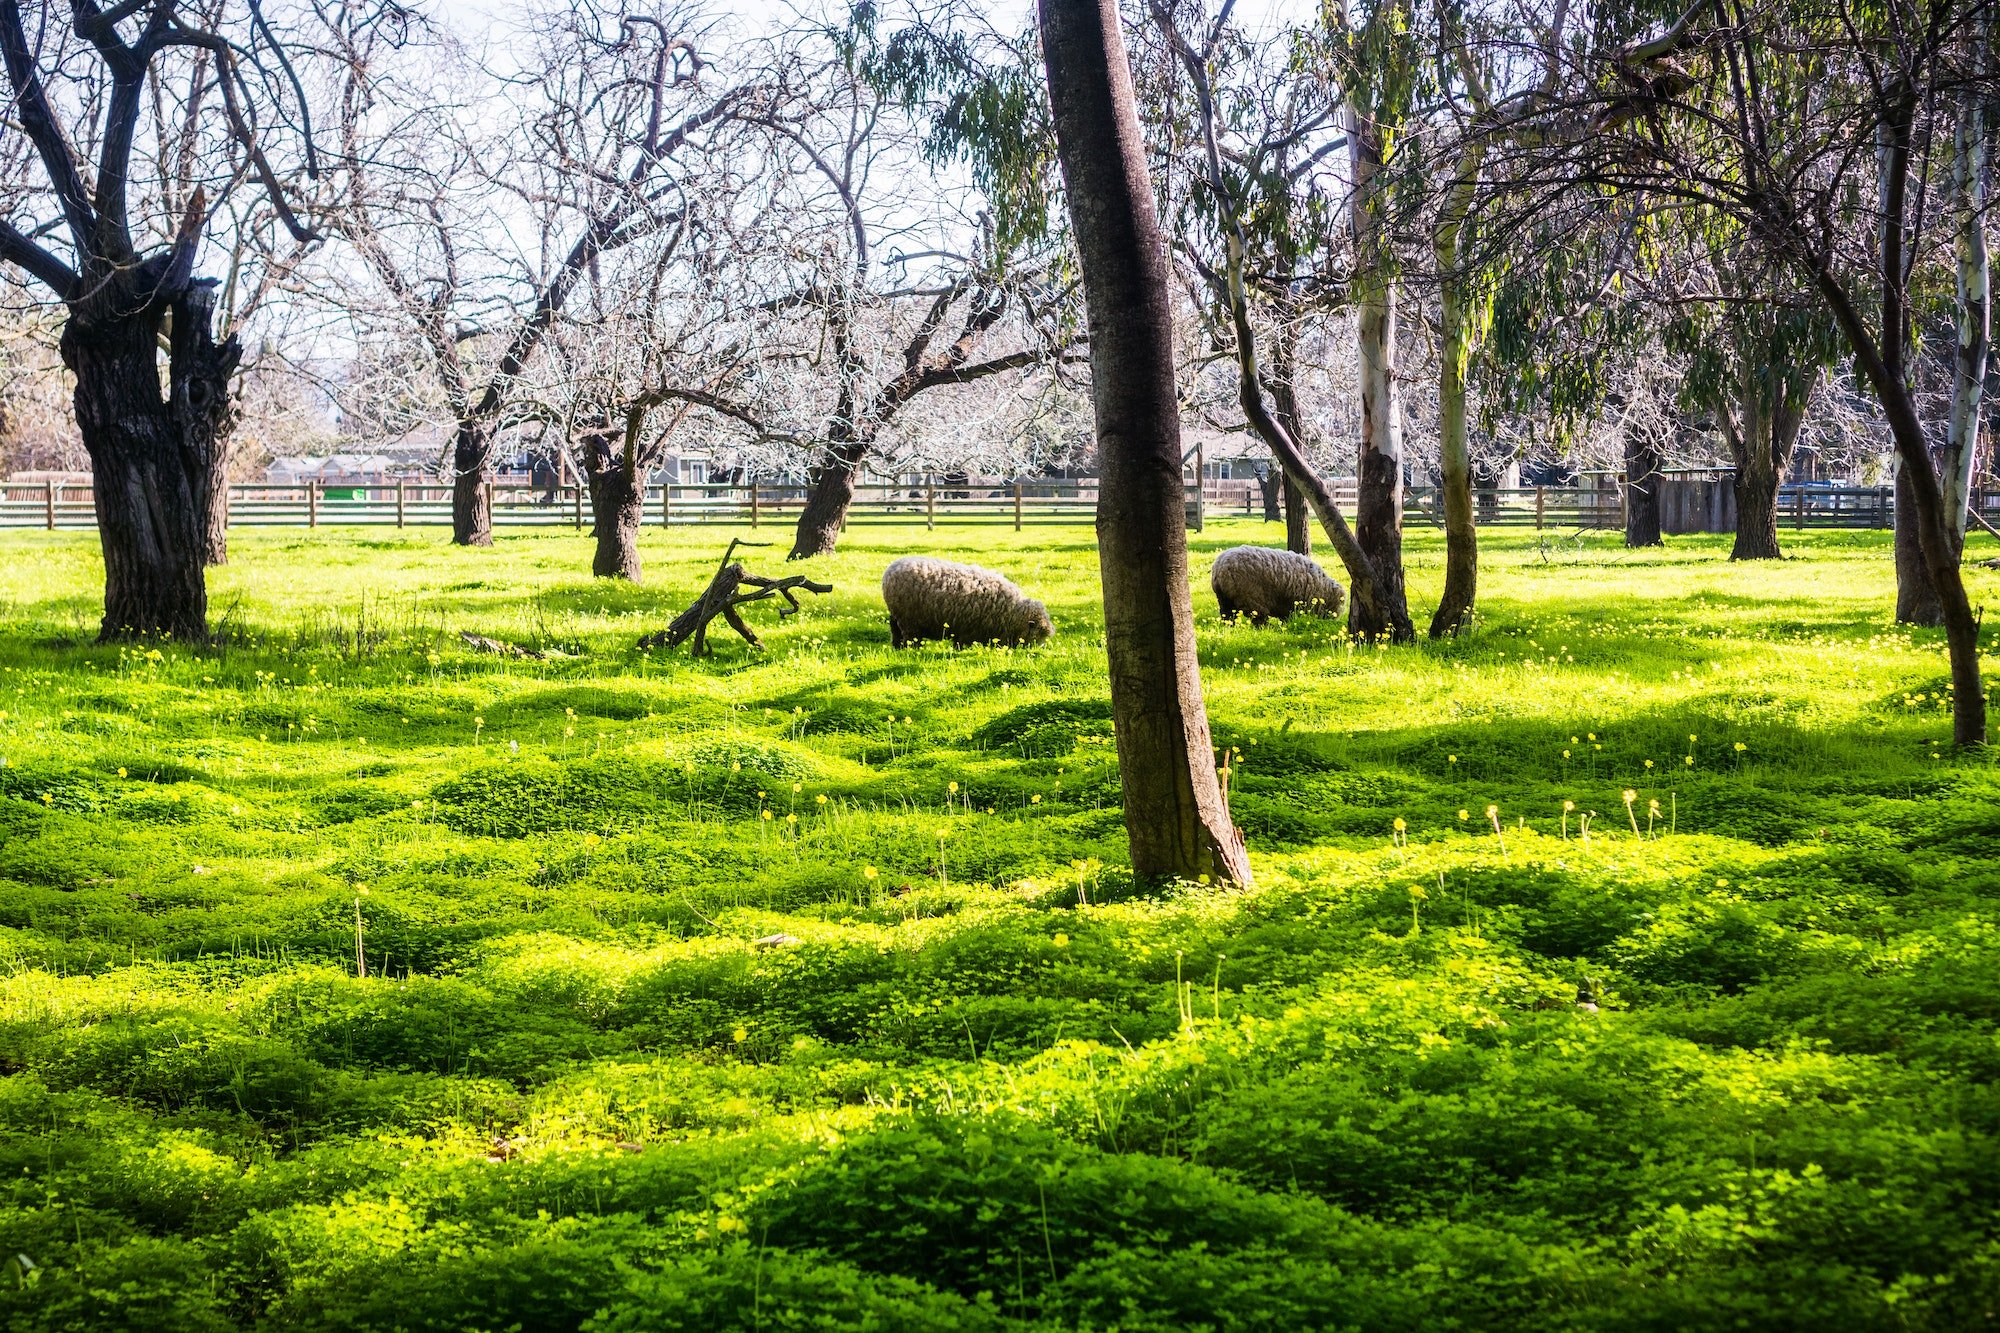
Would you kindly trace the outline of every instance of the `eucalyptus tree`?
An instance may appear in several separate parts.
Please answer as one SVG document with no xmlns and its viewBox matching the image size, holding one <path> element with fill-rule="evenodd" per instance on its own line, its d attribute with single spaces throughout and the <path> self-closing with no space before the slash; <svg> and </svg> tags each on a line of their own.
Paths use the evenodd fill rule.
<svg viewBox="0 0 2000 1333">
<path fill-rule="evenodd" d="M 1906 520 L 1939 598 L 1951 665 L 1955 741 L 1963 747 L 1986 742 L 1986 704 L 1978 659 L 1978 625 L 1962 578 L 1944 481 L 1934 461 L 1913 377 L 1913 324 L 1926 284 L 1954 268 L 1951 251 L 1961 229 L 1949 201 L 1954 137 L 1964 108 L 1989 104 L 2000 88 L 1979 51 L 1995 19 L 1995 0 L 1882 0 L 1865 8 L 1822 8 L 1788 0 L 1696 5 L 1655 36 L 1641 37 L 1651 16 L 1607 10 L 1599 44 L 1577 63 L 1568 106 L 1542 112 L 1557 148 L 1536 167 L 1544 176 L 1634 193 L 1661 208 L 1704 211 L 1733 226 L 1742 250 L 1812 293 L 1883 411 L 1907 489 Z"/>
<path fill-rule="evenodd" d="M 1353 237 L 1344 214 L 1345 103 L 1315 27 L 1255 31 L 1223 14 L 1212 26 L 1196 6 L 1154 3 L 1150 23 L 1135 29 L 1135 69 L 1143 119 L 1156 156 L 1177 265 L 1186 275 L 1191 307 L 1206 327 L 1212 347 L 1235 356 L 1228 248 L 1231 229 L 1240 230 L 1245 251 L 1240 273 L 1264 353 L 1258 370 L 1273 415 L 1310 459 L 1311 416 L 1301 398 L 1304 348 L 1346 310 Z M 1281 500 L 1289 550 L 1309 555 L 1314 516 L 1298 483 L 1278 461 L 1267 510 Z M 1195 54 L 1180 30 L 1183 23 L 1203 38 L 1204 51 Z M 1208 138 L 1213 135 L 1219 153 L 1211 171 Z"/>
<path fill-rule="evenodd" d="M 1226 312 L 1228 338 L 1237 367 L 1238 402 L 1250 427 L 1271 450 L 1286 479 L 1309 503 L 1350 577 L 1350 629 L 1359 635 L 1405 641 L 1414 636 L 1401 591 L 1400 545 L 1393 574 L 1371 555 L 1336 504 L 1331 489 L 1307 459 L 1296 437 L 1296 407 L 1287 421 L 1274 407 L 1259 358 L 1250 282 L 1251 233 L 1244 216 L 1263 211 L 1276 218 L 1282 231 L 1288 208 L 1276 199 L 1289 200 L 1305 173 L 1274 169 L 1274 145 L 1287 138 L 1304 139 L 1301 130 L 1345 116 L 1345 101 L 1336 98 L 1327 109 L 1261 141 L 1253 130 L 1249 147 L 1223 146 L 1224 122 L 1232 111 L 1217 94 L 1216 72 L 1233 40 L 1227 8 L 1212 22 L 1196 11 L 1197 37 L 1190 39 L 1175 12 L 1160 2 L 1151 15 L 1188 82 L 1194 105 L 1197 181 L 1211 215 L 1208 224 L 1223 250 L 1218 263 L 1205 265 Z M 1369 393 L 1368 354 L 1363 350 L 1364 417 Z M 1322 156 L 1346 145 L 1336 138 L 1322 148 Z M 1400 497 L 1400 460 L 1396 488 Z"/>
<path fill-rule="evenodd" d="M 1039 11 L 1050 108 L 1068 211 L 1080 261 L 1087 312 L 1101 488 L 1097 522 L 1111 694 L 1129 843 L 1135 874 L 1249 884 L 1252 872 L 1215 766 L 1199 671 L 1183 521 L 1182 471 L 1169 264 L 1158 218 L 1116 0 L 1041 0 Z"/>
<path fill-rule="evenodd" d="M 102 638 L 158 634 L 200 638 L 207 634 L 205 567 L 218 464 L 233 415 L 233 378 L 244 355 L 238 336 L 217 330 L 218 282 L 197 273 L 248 198 L 298 247 L 318 236 L 299 203 L 322 170 L 313 142 L 318 95 L 337 83 L 322 58 L 327 22 L 380 30 L 404 21 L 395 6 L 353 5 L 339 11 L 132 0 L 105 9 L 92 0 L 32 7 L 29 23 L 19 0 L 0 0 L 0 61 L 7 71 L 6 220 L 0 222 L 0 259 L 44 289 L 64 310 L 60 355 L 73 376 L 76 422 L 90 460 L 106 583 Z"/>
</svg>

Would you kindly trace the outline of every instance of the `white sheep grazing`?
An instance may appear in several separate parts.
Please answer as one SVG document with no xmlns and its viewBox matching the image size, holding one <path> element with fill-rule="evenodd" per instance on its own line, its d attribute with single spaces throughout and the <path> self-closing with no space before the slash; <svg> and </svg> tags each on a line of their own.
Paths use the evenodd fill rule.
<svg viewBox="0 0 2000 1333">
<path fill-rule="evenodd" d="M 1297 610 L 1329 618 L 1341 612 L 1345 596 L 1342 586 L 1309 557 L 1288 551 L 1252 546 L 1239 546 L 1223 551 L 1214 562 L 1210 581 L 1224 619 L 1233 620 L 1239 613 L 1248 615 L 1253 625 L 1263 625 L 1268 617 L 1286 621 Z"/>
<path fill-rule="evenodd" d="M 1039 643 L 1050 637 L 1053 625 L 1042 603 L 1029 598 L 1005 576 L 985 568 L 914 555 L 895 560 L 886 569 L 881 582 L 895 648 L 927 639 L 949 639 L 958 647 L 991 642 L 1011 646 Z"/>
</svg>

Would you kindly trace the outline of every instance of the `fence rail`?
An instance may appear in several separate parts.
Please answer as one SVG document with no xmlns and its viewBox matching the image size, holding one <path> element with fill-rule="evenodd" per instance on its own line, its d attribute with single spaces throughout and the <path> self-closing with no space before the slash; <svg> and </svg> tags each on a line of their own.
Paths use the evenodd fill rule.
<svg viewBox="0 0 2000 1333">
<path fill-rule="evenodd" d="M 1097 491 L 1095 479 L 997 484 L 859 485 L 848 523 L 1035 524 L 1089 522 L 1095 515 Z M 433 483 L 404 482 L 353 486 L 245 484 L 228 488 L 231 526 L 439 526 L 451 523 L 451 487 Z M 652 526 L 717 523 L 782 526 L 795 520 L 804 502 L 804 487 L 794 484 L 676 484 L 646 488 L 645 521 Z M 1617 488 L 1520 487 L 1475 489 L 1475 516 L 1481 527 L 1619 529 L 1624 523 L 1623 495 Z M 1893 488 L 1781 487 L 1778 522 L 1791 528 L 1889 528 L 1894 522 Z M 96 526 L 92 490 L 84 482 L 0 482 L 0 528 L 88 529 Z M 586 493 L 580 486 L 541 486 L 489 483 L 488 498 L 495 527 L 566 526 L 581 532 L 592 523 Z M 1211 480 L 1201 489 L 1200 512 L 1208 517 L 1251 516 L 1264 512 L 1256 483 Z M 1442 492 L 1434 486 L 1405 487 L 1406 519 L 1442 526 Z M 1991 521 L 2000 521 L 2000 491 L 1976 491 L 1972 507 Z M 1351 514 L 1355 493 L 1351 483 L 1333 487 L 1336 502 Z M 1193 484 L 1187 489 L 1191 517 L 1197 503 Z"/>
</svg>

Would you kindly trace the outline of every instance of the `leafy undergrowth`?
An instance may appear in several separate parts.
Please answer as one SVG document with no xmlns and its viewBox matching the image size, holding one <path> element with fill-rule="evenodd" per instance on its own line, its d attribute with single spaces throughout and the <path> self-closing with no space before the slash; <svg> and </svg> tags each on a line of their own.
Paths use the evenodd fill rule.
<svg viewBox="0 0 2000 1333">
<path fill-rule="evenodd" d="M 1222 626 L 1200 593 L 1205 682 L 1259 879 L 1253 889 L 1138 893 L 1121 869 L 1122 835 L 1087 532 L 856 531 L 823 569 L 839 590 L 766 635 L 772 651 L 689 663 L 633 648 L 701 583 L 720 543 L 713 532 L 649 534 L 647 587 L 590 582 L 583 540 L 539 536 L 458 552 L 429 536 L 253 534 L 213 581 L 224 640 L 200 652 L 90 646 L 93 558 L 82 538 L 16 534 L 0 573 L 0 1255 L 0 1309 L 15 1330 L 1307 1329 L 1443 1330 L 1968 1329 L 2000 1319 L 2000 785 L 1990 761 L 1951 754 L 1940 643 L 1893 627 L 1885 537 L 1816 536 L 1782 567 L 1729 567 L 1712 539 L 1636 556 L 1601 542 L 1551 564 L 1531 541 L 1488 538 L 1478 632 L 1447 645 L 1355 650 L 1333 625 Z M 1059 637 L 1040 651 L 891 651 L 871 584 L 890 555 L 929 548 L 1007 568 L 1050 603 Z M 1274 530 L 1222 523 L 1197 540 L 1197 576 L 1218 549 Z M 553 654 L 539 661 L 476 654 L 461 628 Z M 1413 588 L 1433 596 L 1438 549 L 1413 534 Z"/>
</svg>

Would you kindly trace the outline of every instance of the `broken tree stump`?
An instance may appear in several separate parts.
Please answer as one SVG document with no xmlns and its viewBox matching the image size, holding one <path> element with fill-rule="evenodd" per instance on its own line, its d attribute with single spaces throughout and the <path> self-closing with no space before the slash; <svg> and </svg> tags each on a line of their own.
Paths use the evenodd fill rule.
<svg viewBox="0 0 2000 1333">
<path fill-rule="evenodd" d="M 738 546 L 767 546 L 771 543 L 750 543 L 734 538 L 727 549 L 707 589 L 663 631 L 647 635 L 639 641 L 640 648 L 675 647 L 690 641 L 690 655 L 698 657 L 711 653 L 706 638 L 710 622 L 719 616 L 755 650 L 765 647 L 738 610 L 742 605 L 778 597 L 787 604 L 779 608 L 780 620 L 801 610 L 795 594 L 800 591 L 821 594 L 832 592 L 831 584 L 817 583 L 801 575 L 774 579 L 750 574 L 741 563 L 731 560 Z"/>
</svg>

